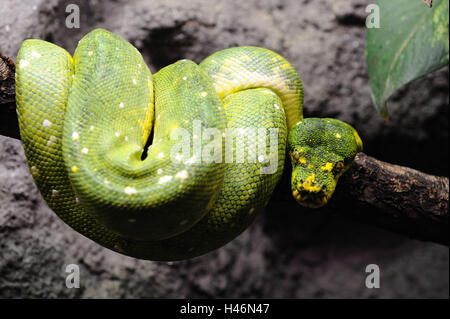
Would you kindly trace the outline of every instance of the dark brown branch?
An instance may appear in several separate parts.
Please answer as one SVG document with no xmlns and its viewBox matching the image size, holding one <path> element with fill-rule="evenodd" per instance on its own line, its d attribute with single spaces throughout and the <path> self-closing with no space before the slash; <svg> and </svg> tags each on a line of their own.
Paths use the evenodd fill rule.
<svg viewBox="0 0 450 319">
<path fill-rule="evenodd" d="M 363 153 L 359 153 L 352 168 L 342 176 L 334 195 L 325 209 L 332 211 L 338 211 L 344 215 L 360 221 L 375 225 L 395 231 L 417 239 L 426 240 L 448 245 L 449 241 L 448 207 L 449 193 L 449 182 L 448 178 L 429 175 L 410 168 L 394 165 L 377 160 Z M 20 138 L 15 108 L 14 81 L 14 65 L 12 61 L 0 55 L 0 135 L 16 138 Z M 274 194 L 274 200 L 294 202 L 289 192 L 282 190 Z M 285 177 L 283 188 L 289 190 L 289 181 Z"/>
<path fill-rule="evenodd" d="M 360 152 L 356 157 L 355 162 L 351 169 L 341 177 L 341 184 L 337 189 L 329 206 L 339 208 L 340 212 L 345 207 L 344 214 L 354 219 L 382 227 L 418 239 L 432 241 L 447 245 L 449 244 L 449 214 L 448 210 L 449 196 L 449 178 L 441 177 L 426 174 L 410 168 L 395 165 L 377 160 Z"/>
<path fill-rule="evenodd" d="M 0 134 L 18 139 L 20 138 L 19 130 L 16 112 L 15 99 L 15 66 L 12 60 L 3 56 L 0 52 Z"/>
</svg>

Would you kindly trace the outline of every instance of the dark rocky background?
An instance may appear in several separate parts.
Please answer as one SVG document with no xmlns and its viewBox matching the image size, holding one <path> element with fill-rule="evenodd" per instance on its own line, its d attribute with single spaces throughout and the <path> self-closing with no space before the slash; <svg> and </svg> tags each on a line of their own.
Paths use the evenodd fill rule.
<svg viewBox="0 0 450 319">
<path fill-rule="evenodd" d="M 103 248 L 70 229 L 48 208 L 34 185 L 26 164 L 20 141 L 0 136 L 0 297 L 55 297 L 108 298 L 173 297 L 177 298 L 210 297 L 325 298 L 449 298 L 449 247 L 414 240 L 342 218 L 337 211 L 334 215 L 320 211 L 306 211 L 291 203 L 272 202 L 267 209 L 246 232 L 224 247 L 204 256 L 186 261 L 170 263 L 143 261 L 123 256 Z M 382 120 L 372 104 L 364 57 L 366 5 L 374 1 L 364 0 L 246 0 L 218 1 L 200 0 L 132 1 L 0 0 L 0 52 L 14 59 L 22 41 L 28 38 L 46 39 L 73 51 L 79 39 L 93 28 L 103 27 L 128 39 L 141 51 L 153 71 L 183 57 L 198 62 L 216 50 L 237 45 L 256 45 L 273 49 L 287 58 L 299 70 L 305 86 L 305 116 L 336 117 L 355 126 L 365 143 L 365 152 L 382 160 L 412 167 L 432 174 L 448 176 L 449 150 L 449 122 L 448 67 L 402 88 L 389 102 L 390 122 Z M 70 3 L 80 4 L 82 28 L 69 30 L 64 26 L 66 6 Z M 372 263 L 379 264 L 381 271 L 381 289 L 365 289 L 365 266 Z M 71 263 L 79 264 L 81 271 L 81 289 L 66 289 L 65 284 L 65 266 Z"/>
</svg>

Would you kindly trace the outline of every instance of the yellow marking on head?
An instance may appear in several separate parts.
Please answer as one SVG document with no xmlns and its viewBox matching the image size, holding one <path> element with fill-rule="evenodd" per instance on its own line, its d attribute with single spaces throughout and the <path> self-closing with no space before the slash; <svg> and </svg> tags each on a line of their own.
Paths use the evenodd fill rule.
<svg viewBox="0 0 450 319">
<path fill-rule="evenodd" d="M 78 167 L 76 166 L 72 166 L 72 171 L 73 173 L 77 173 L 78 171 Z"/>
<path fill-rule="evenodd" d="M 314 167 L 312 164 L 308 164 L 307 168 L 310 169 Z"/>
<path fill-rule="evenodd" d="M 302 185 L 305 190 L 309 192 L 319 192 L 322 188 L 322 187 L 318 185 L 314 185 L 318 182 L 315 179 L 315 175 L 314 173 L 312 174 L 306 178 L 306 180 Z"/>
<path fill-rule="evenodd" d="M 328 162 L 324 165 L 326 166 L 322 166 L 321 169 L 325 171 L 331 172 L 333 168 L 333 164 L 329 162 Z"/>
<path fill-rule="evenodd" d="M 336 136 L 335 134 L 336 138 L 340 138 L 339 139 L 341 138 L 341 134 L 337 133 L 336 132 Z"/>
<path fill-rule="evenodd" d="M 303 157 L 299 157 L 298 159 L 299 163 L 304 164 L 306 163 L 306 159 Z"/>
</svg>

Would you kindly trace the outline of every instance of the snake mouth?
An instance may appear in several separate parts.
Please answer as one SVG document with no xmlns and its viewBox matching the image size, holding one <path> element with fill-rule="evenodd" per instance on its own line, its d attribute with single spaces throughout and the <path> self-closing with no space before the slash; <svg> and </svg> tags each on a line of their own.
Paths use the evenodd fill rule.
<svg viewBox="0 0 450 319">
<path fill-rule="evenodd" d="M 294 189 L 292 193 L 293 196 L 296 201 L 301 205 L 305 207 L 312 208 L 319 208 L 325 205 L 328 201 L 331 196 L 331 195 L 326 194 L 323 189 L 313 192 L 300 188 L 301 189 Z"/>
</svg>

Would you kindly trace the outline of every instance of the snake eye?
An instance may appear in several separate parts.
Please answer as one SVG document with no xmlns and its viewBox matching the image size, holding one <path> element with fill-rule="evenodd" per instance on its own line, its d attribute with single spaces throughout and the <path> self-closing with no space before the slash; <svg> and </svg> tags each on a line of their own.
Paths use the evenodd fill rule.
<svg viewBox="0 0 450 319">
<path fill-rule="evenodd" d="M 297 151 L 295 151 L 291 153 L 291 158 L 293 163 L 298 163 L 300 157 L 300 153 Z"/>
<path fill-rule="evenodd" d="M 344 165 L 343 161 L 338 161 L 340 162 L 337 162 L 333 168 L 333 174 L 335 174 L 335 175 L 341 172 L 344 167 Z"/>
</svg>

